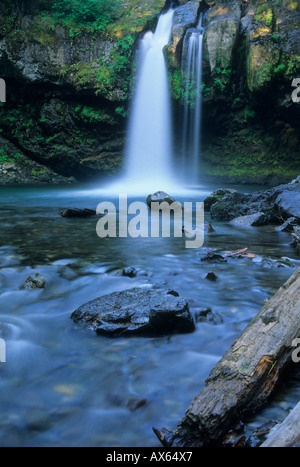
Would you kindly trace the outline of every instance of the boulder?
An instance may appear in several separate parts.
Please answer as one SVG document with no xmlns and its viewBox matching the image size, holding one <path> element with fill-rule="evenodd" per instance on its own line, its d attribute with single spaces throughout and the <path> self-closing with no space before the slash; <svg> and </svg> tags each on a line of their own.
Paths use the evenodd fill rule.
<svg viewBox="0 0 300 467">
<path fill-rule="evenodd" d="M 215 190 L 211 195 L 210 195 L 205 199 L 204 203 L 204 207 L 206 211 L 210 211 L 211 206 L 216 203 L 222 199 L 226 196 L 230 194 L 237 193 L 237 190 L 231 189 L 221 189 L 223 188 Z"/>
<path fill-rule="evenodd" d="M 258 226 L 265 225 L 266 223 L 267 217 L 264 213 L 260 212 L 251 215 L 241 216 L 232 220 L 230 223 L 231 225 L 244 226 Z"/>
<path fill-rule="evenodd" d="M 174 203 L 176 203 L 176 206 L 180 206 L 182 210 L 182 208 L 181 204 L 173 199 L 172 197 L 165 192 L 163 191 L 159 191 L 152 194 L 149 194 L 146 200 L 148 206 L 151 207 L 151 203 L 154 202 L 160 203 L 165 202 L 166 202 L 170 205 Z"/>
<path fill-rule="evenodd" d="M 219 201 L 211 206 L 211 216 L 215 219 L 226 220 L 230 221 L 241 216 L 248 216 L 259 213 L 264 213 L 265 217 L 265 224 L 273 222 L 282 222 L 282 219 L 286 220 L 292 217 L 300 219 L 300 184 L 296 183 L 291 183 L 269 189 L 269 190 L 247 194 L 237 192 L 229 194 Z"/>
<path fill-rule="evenodd" d="M 139 288 L 134 288 L 125 291 L 112 293 L 101 297 L 83 305 L 72 314 L 71 318 L 74 322 L 94 331 L 98 334 L 109 336 L 140 335 L 147 335 L 147 336 L 171 334 L 177 332 L 187 333 L 195 330 L 195 326 L 194 321 L 189 309 L 188 303 L 182 298 L 166 290 L 158 290 Z"/>
</svg>

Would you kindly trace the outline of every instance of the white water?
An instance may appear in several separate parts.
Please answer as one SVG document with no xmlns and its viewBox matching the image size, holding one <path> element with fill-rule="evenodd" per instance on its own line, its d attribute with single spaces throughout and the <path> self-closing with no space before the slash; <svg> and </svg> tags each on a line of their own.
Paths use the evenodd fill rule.
<svg viewBox="0 0 300 467">
<path fill-rule="evenodd" d="M 182 148 L 182 171 L 185 177 L 195 183 L 199 182 L 199 166 L 201 146 L 201 132 L 202 110 L 202 94 L 201 90 L 202 80 L 202 64 L 203 50 L 204 28 L 202 27 L 203 17 L 201 12 L 199 24 L 196 29 L 192 29 L 188 30 L 185 39 L 185 47 L 187 51 L 187 57 L 182 57 L 184 58 L 182 66 L 185 80 L 185 94 L 184 98 L 185 102 L 184 109 L 183 125 Z"/>
<path fill-rule="evenodd" d="M 175 178 L 172 165 L 173 152 L 172 142 L 171 106 L 169 92 L 167 70 L 163 49 L 168 43 L 170 39 L 174 10 L 169 10 L 168 12 L 160 16 L 155 32 L 147 32 L 141 41 L 139 49 L 138 74 L 135 94 L 132 105 L 126 146 L 124 174 L 119 181 L 108 189 L 115 192 L 137 193 L 152 192 L 159 190 L 179 190 Z"/>
</svg>

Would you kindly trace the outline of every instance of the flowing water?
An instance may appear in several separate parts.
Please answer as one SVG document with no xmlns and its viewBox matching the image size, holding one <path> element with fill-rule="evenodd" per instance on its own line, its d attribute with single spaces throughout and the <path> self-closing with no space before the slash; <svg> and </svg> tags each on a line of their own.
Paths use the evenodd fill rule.
<svg viewBox="0 0 300 467">
<path fill-rule="evenodd" d="M 147 239 L 115 238 L 99 239 L 96 234 L 96 218 L 65 220 L 56 213 L 67 207 L 95 208 L 100 201 L 107 200 L 105 192 L 101 194 L 75 188 L 1 188 L 0 273 L 0 337 L 6 341 L 7 363 L 0 363 L 0 446 L 58 446 L 155 447 L 160 445 L 152 432 L 152 426 L 174 428 L 193 398 L 201 389 L 212 368 L 262 306 L 265 299 L 270 297 L 295 270 L 299 260 L 290 244 L 290 234 L 277 232 L 271 227 L 239 228 L 220 222 L 212 222 L 216 232 L 206 237 L 204 248 L 227 250 L 248 247 L 250 251 L 271 259 L 271 266 L 267 267 L 261 262 L 235 258 L 224 264 L 207 264 L 200 261 L 201 250 L 185 250 L 184 239 L 151 238 Z M 141 337 L 109 339 L 78 328 L 70 318 L 71 313 L 84 303 L 102 295 L 137 286 L 143 287 L 162 286 L 176 290 L 189 301 L 192 313 L 208 307 L 223 320 L 217 323 L 197 323 L 196 331 L 190 334 L 148 338 Z M 270 419 L 282 420 L 299 399 L 300 377 L 296 370 L 285 382 L 268 408 L 249 420 L 249 428 L 253 428 Z M 22 285 L 32 273 L 39 273 L 46 279 L 46 288 L 38 290 L 23 290 Z M 129 265 L 139 270 L 138 277 L 131 279 L 120 275 L 119 270 Z M 210 282 L 204 278 L 211 269 L 219 276 L 218 282 Z M 147 401 L 141 408 L 129 409 L 142 398 Z M 202 201 L 207 194 L 203 192 L 197 197 L 191 196 L 190 200 Z M 217 187 L 207 187 L 208 193 Z M 282 262 L 279 268 L 276 262 L 279 258 Z"/>
<path fill-rule="evenodd" d="M 148 183 L 155 184 L 157 190 L 161 185 L 167 189 L 175 184 L 172 167 L 172 135 L 171 110 L 167 70 L 163 50 L 170 40 L 172 22 L 174 11 L 172 9 L 160 16 L 155 32 L 148 31 L 141 40 L 139 48 L 138 73 L 135 93 L 131 109 L 125 156 L 124 174 L 119 183 L 119 192 L 123 184 L 128 191 L 128 186 L 134 187 L 136 191 L 140 186 L 144 190 Z"/>
<path fill-rule="evenodd" d="M 188 29 L 185 36 L 183 49 L 187 51 L 186 55 L 182 55 L 182 67 L 183 77 L 185 84 L 183 124 L 182 149 L 182 168 L 184 176 L 195 183 L 199 183 L 199 167 L 201 144 L 202 99 L 202 94 L 201 90 L 202 82 L 202 69 L 203 43 L 205 30 L 203 26 L 203 14 L 201 12 L 198 27 L 193 29 Z"/>
</svg>

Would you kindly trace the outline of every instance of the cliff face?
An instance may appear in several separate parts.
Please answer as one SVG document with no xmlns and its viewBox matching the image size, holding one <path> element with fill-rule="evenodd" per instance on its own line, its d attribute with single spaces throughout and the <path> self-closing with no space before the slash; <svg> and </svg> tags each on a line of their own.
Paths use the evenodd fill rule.
<svg viewBox="0 0 300 467">
<path fill-rule="evenodd" d="M 152 27 L 164 5 L 164 0 L 128 0 L 118 3 L 113 20 L 104 26 L 87 21 L 79 24 L 70 16 L 59 18 L 51 7 L 59 2 L 45 2 L 41 1 L 19 2 L 4 1 L 0 8 L 0 74 L 7 82 L 7 103 L 0 107 L 2 136 L 15 145 L 18 153 L 22 152 L 22 158 L 28 157 L 67 177 L 74 176 L 78 180 L 116 173 L 120 168 L 123 148 L 136 46 L 140 32 Z M 12 150 L 8 153 L 3 148 L 2 161 L 19 163 Z"/>
<path fill-rule="evenodd" d="M 189 27 L 195 27 L 201 11 L 205 14 L 204 57 L 203 61 L 204 73 L 202 89 L 204 102 L 203 109 L 204 127 L 201 157 L 203 170 L 207 176 L 218 177 L 234 181 L 275 183 L 290 179 L 300 171 L 300 140 L 299 135 L 300 113 L 300 104 L 292 102 L 292 80 L 300 76 L 300 6 L 296 0 L 221 0 L 196 2 L 192 0 L 179 9 L 173 30 L 172 41 L 167 50 L 169 60 L 170 78 L 174 100 L 180 101 L 180 76 L 178 72 L 182 58 L 187 52 L 184 47 L 183 37 Z M 184 20 L 184 10 L 192 12 L 189 23 Z"/>
<path fill-rule="evenodd" d="M 0 6 L 0 75 L 7 82 L 7 102 L 0 107 L 1 120 L 0 163 L 19 163 L 20 158 L 32 160 L 65 177 L 74 177 L 80 180 L 116 174 L 121 166 L 135 64 L 135 54 L 139 36 L 144 30 L 154 27 L 158 16 L 165 5 L 165 0 L 127 0 L 117 3 L 110 20 L 102 24 L 96 16 L 86 16 L 86 22 L 58 9 L 57 5 L 65 1 L 26 0 L 22 2 L 4 0 Z M 230 178 L 235 181 L 270 181 L 289 178 L 300 171 L 299 150 L 299 105 L 291 100 L 293 78 L 300 77 L 300 41 L 299 36 L 300 12 L 297 0 L 219 0 L 213 1 L 181 0 L 175 14 L 171 41 L 165 52 L 169 65 L 171 90 L 174 101 L 174 121 L 179 123 L 175 133 L 180 135 L 181 94 L 182 86 L 180 66 L 185 52 L 183 45 L 187 29 L 196 25 L 201 11 L 205 12 L 204 65 L 203 94 L 204 138 L 201 155 L 203 171 L 209 176 Z"/>
</svg>

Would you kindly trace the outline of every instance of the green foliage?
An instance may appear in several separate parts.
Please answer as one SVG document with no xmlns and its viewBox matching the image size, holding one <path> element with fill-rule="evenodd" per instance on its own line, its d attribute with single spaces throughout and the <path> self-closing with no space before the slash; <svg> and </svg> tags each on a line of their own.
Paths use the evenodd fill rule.
<svg viewBox="0 0 300 467">
<path fill-rule="evenodd" d="M 92 33 L 104 31 L 107 25 L 113 21 L 118 15 L 119 0 L 112 0 L 108 1 L 102 0 L 57 0 L 53 6 L 54 18 L 70 31 L 71 36 L 75 37 L 84 31 Z"/>
<path fill-rule="evenodd" d="M 115 108 L 115 113 L 119 116 L 123 117 L 121 118 L 126 118 L 128 115 L 128 111 L 125 110 L 124 107 L 120 107 L 122 106 Z"/>
<path fill-rule="evenodd" d="M 170 72 L 169 73 L 169 81 L 170 91 L 171 95 L 174 100 L 180 100 L 182 96 L 182 75 L 181 70 L 177 69 Z"/>
<path fill-rule="evenodd" d="M 273 17 L 274 19 L 272 7 L 270 9 L 267 2 L 258 6 L 258 8 L 257 8 L 254 16 L 254 20 L 257 22 L 262 23 L 269 27 L 272 27 L 273 23 Z"/>
<path fill-rule="evenodd" d="M 19 153 L 8 152 L 4 149 L 0 149 L 0 162 L 1 164 L 5 163 L 14 162 L 19 159 L 21 158 L 21 154 Z"/>
<path fill-rule="evenodd" d="M 115 120 L 108 113 L 103 110 L 101 110 L 86 106 L 79 105 L 75 108 L 76 116 L 76 117 L 86 123 L 92 124 L 103 123 L 115 124 Z"/>
<path fill-rule="evenodd" d="M 125 71 L 127 71 L 131 61 L 133 51 L 133 47 L 135 40 L 132 35 L 127 35 L 117 42 L 116 48 L 113 49 L 110 54 L 112 61 L 109 65 L 111 69 L 118 73 Z"/>
<path fill-rule="evenodd" d="M 273 42 L 278 43 L 282 42 L 281 41 L 281 35 L 279 34 L 273 34 L 270 36 L 273 41 Z"/>
</svg>

